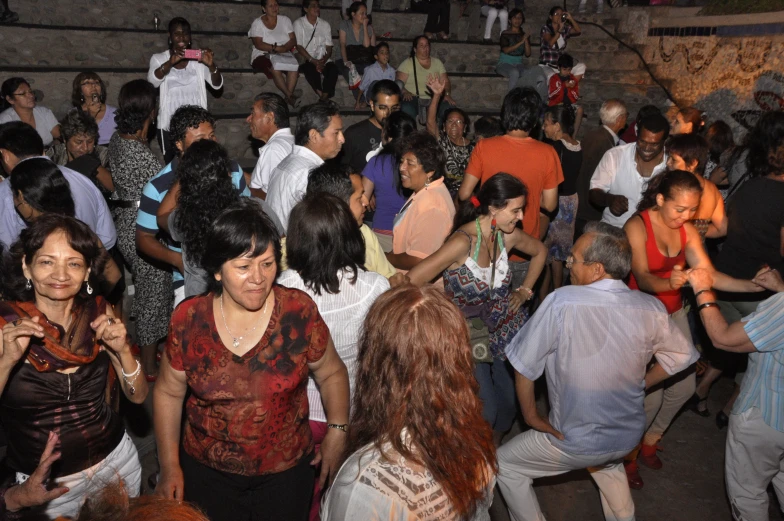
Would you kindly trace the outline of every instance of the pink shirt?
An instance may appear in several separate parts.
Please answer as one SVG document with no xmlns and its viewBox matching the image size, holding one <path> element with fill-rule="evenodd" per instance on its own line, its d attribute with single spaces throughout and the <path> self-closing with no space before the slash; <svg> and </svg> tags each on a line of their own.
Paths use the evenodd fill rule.
<svg viewBox="0 0 784 521">
<path fill-rule="evenodd" d="M 440 178 L 428 184 L 429 186 L 412 195 L 406 203 L 396 219 L 393 232 L 393 247 L 392 252 L 396 254 L 403 253 L 420 258 L 425 258 L 437 251 L 443 244 L 452 228 L 455 214 L 455 207 L 448 191 L 444 184 L 444 178 Z"/>
</svg>

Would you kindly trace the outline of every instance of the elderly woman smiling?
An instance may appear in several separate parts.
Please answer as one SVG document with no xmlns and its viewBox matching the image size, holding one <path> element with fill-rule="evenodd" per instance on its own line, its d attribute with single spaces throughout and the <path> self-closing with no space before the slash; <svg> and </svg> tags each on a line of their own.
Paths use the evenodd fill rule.
<svg viewBox="0 0 784 521">
<path fill-rule="evenodd" d="M 0 356 L 0 418 L 9 434 L 7 464 L 16 474 L 17 483 L 22 483 L 33 473 L 46 446 L 50 430 L 60 434 L 59 452 L 66 455 L 53 475 L 58 486 L 69 487 L 69 492 L 45 505 L 39 513 L 53 519 L 59 516 L 75 516 L 85 498 L 93 494 L 107 482 L 119 477 L 124 481 L 131 495 L 138 495 L 141 477 L 141 469 L 137 452 L 118 415 L 107 402 L 107 391 L 118 379 L 125 396 L 134 403 L 143 403 L 148 390 L 141 366 L 131 351 L 125 327 L 101 297 L 92 296 L 97 283 L 95 274 L 101 273 L 105 257 L 100 242 L 87 226 L 74 218 L 45 213 L 22 232 L 6 260 L 3 294 L 8 300 L 0 302 L 0 320 L 3 350 Z"/>
<path fill-rule="evenodd" d="M 438 250 L 450 232 L 455 214 L 454 203 L 444 183 L 445 155 L 434 137 L 426 131 L 417 131 L 400 140 L 398 151 L 401 158 L 399 167 L 401 186 L 414 192 L 403 206 L 395 218 L 393 226 L 393 249 L 386 255 L 391 264 L 400 270 L 410 270 L 424 258 Z"/>
</svg>

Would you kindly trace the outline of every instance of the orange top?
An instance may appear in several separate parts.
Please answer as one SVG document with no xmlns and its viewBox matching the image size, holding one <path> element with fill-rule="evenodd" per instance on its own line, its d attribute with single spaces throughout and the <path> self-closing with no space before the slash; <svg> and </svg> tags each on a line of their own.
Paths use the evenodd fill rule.
<svg viewBox="0 0 784 521">
<path fill-rule="evenodd" d="M 426 258 L 440 248 L 451 230 L 455 214 L 455 208 L 450 195 L 444 184 L 444 179 L 440 178 L 430 183 L 427 187 L 412 195 L 396 218 L 393 231 L 393 245 L 392 252 L 396 254 L 403 253 L 420 258 Z"/>
<path fill-rule="evenodd" d="M 523 221 L 523 231 L 535 238 L 539 238 L 539 216 L 541 195 L 544 190 L 556 189 L 564 180 L 561 164 L 555 149 L 550 145 L 531 138 L 518 138 L 506 135 L 480 140 L 474 149 L 465 173 L 479 179 L 481 184 L 494 175 L 503 172 L 514 176 L 524 183 L 528 190 Z M 511 260 L 519 260 L 522 258 L 512 255 Z"/>
</svg>

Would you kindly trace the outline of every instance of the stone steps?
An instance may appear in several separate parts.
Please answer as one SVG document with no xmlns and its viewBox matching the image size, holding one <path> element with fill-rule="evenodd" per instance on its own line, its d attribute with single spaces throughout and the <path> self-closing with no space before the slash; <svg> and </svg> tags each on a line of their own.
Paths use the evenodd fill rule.
<svg viewBox="0 0 784 521">
<path fill-rule="evenodd" d="M 217 114 L 222 113 L 234 114 L 247 112 L 252 104 L 253 98 L 260 92 L 266 91 L 277 92 L 273 82 L 261 74 L 254 73 L 247 69 L 237 70 L 223 70 L 224 87 L 209 99 L 209 109 Z M 454 98 L 461 107 L 470 107 L 475 110 L 497 111 L 507 91 L 507 79 L 494 74 L 451 73 L 450 78 Z M 37 92 L 39 102 L 53 110 L 58 117 L 62 117 L 70 108 L 70 96 L 72 79 L 80 69 L 76 68 L 45 69 L 33 68 L 14 69 L 12 73 L 23 75 Z M 602 100 L 612 97 L 652 97 L 647 92 L 652 89 L 661 90 L 646 84 L 637 84 L 624 82 L 614 83 L 605 80 L 597 74 L 586 76 L 581 85 L 581 97 L 585 100 Z M 107 86 L 107 99 L 110 104 L 115 104 L 120 87 L 128 81 L 146 76 L 147 69 L 124 69 L 118 72 L 112 68 L 97 69 Z M 352 109 L 354 104 L 352 95 L 342 77 L 338 81 L 335 100 L 344 109 Z M 311 89 L 302 78 L 296 87 L 302 94 L 302 104 L 314 103 L 318 100 Z M 0 66 L 0 71 L 8 68 Z"/>
</svg>

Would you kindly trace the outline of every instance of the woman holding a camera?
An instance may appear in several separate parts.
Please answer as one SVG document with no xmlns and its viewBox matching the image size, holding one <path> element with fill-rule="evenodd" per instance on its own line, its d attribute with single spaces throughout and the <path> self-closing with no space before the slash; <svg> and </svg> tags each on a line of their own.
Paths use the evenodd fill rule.
<svg viewBox="0 0 784 521">
<path fill-rule="evenodd" d="M 540 33 L 541 40 L 539 65 L 543 68 L 548 79 L 558 72 L 557 61 L 566 50 L 568 38 L 581 35 L 581 29 L 570 13 L 565 11 L 560 7 L 556 6 L 551 8 L 548 20 L 542 27 Z M 576 63 L 571 71 L 579 83 L 586 71 L 584 63 Z"/>
</svg>

